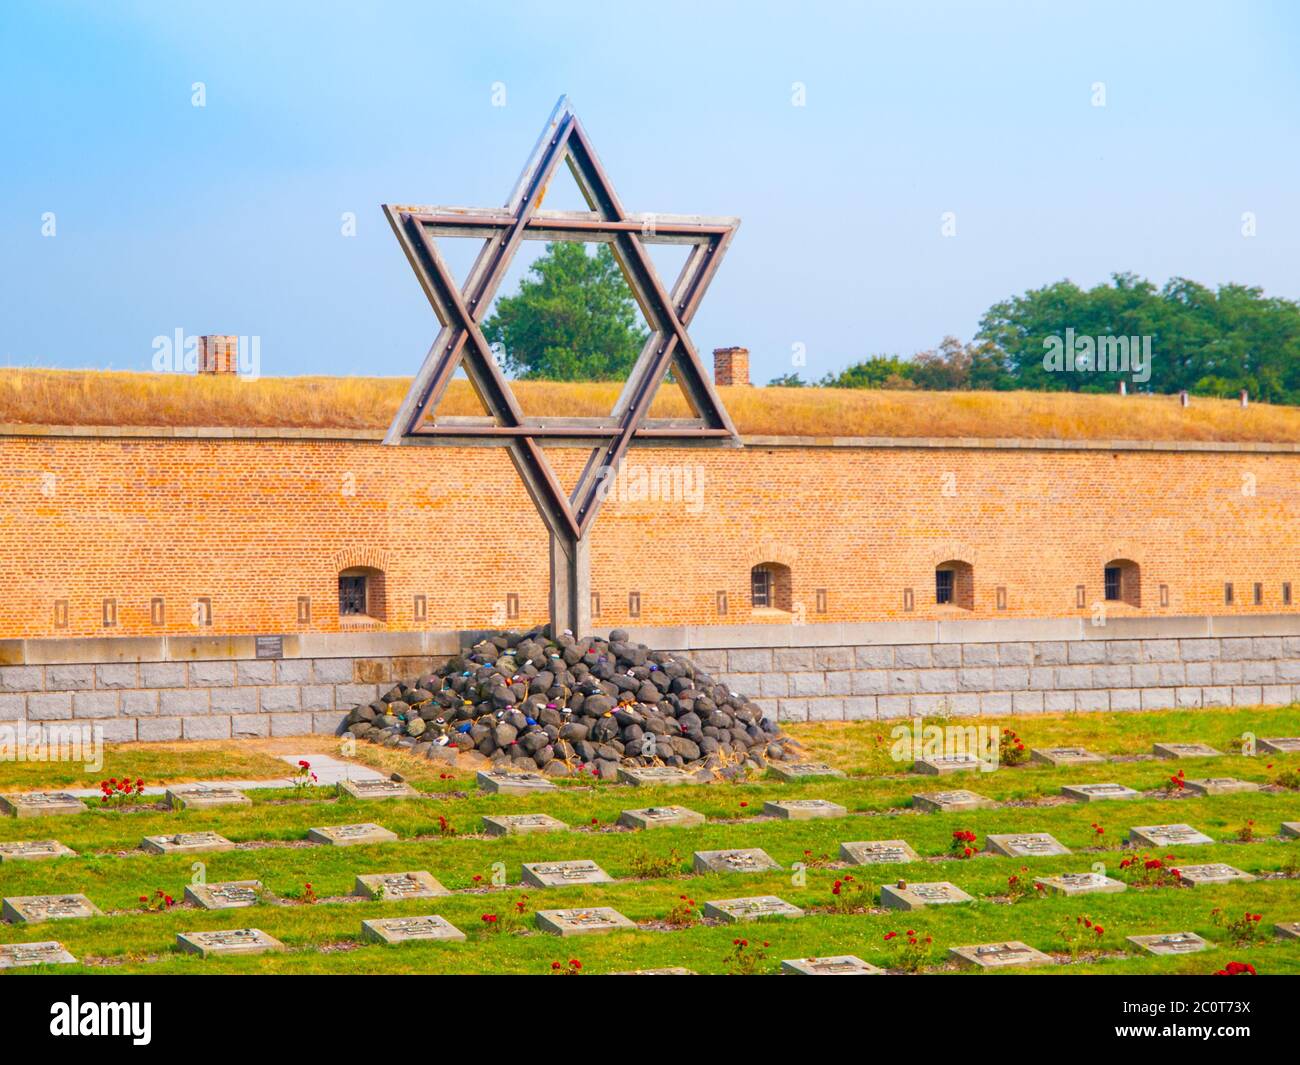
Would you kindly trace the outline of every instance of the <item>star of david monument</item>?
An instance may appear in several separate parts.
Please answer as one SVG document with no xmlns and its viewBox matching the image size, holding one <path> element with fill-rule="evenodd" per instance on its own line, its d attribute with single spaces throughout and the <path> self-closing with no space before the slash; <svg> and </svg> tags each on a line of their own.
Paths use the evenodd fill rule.
<svg viewBox="0 0 1300 1065">
<path fill-rule="evenodd" d="M 560 98 L 503 209 L 384 204 L 383 209 L 442 326 L 384 438 L 385 445 L 506 447 L 518 474 L 548 530 L 550 541 L 550 619 L 552 635 L 590 631 L 590 532 L 611 481 L 631 447 L 741 446 L 741 441 L 702 364 L 687 330 L 740 223 L 736 218 L 627 212 L 621 203 L 568 99 Z M 608 242 L 651 331 L 611 413 L 605 417 L 526 417 L 481 330 L 481 322 L 523 240 Z M 437 409 L 457 369 L 463 369 L 487 416 L 438 418 Z M 561 161 L 568 165 L 590 210 L 545 212 L 540 206 Z M 566 496 L 543 451 L 543 445 L 589 449 L 589 456 L 571 494 Z M 462 288 L 457 286 L 436 241 L 447 236 L 484 241 Z M 647 416 L 658 390 L 670 371 L 695 414 L 687 419 L 653 419 Z M 670 291 L 659 278 L 646 246 L 655 243 L 688 245 L 691 249 Z"/>
</svg>

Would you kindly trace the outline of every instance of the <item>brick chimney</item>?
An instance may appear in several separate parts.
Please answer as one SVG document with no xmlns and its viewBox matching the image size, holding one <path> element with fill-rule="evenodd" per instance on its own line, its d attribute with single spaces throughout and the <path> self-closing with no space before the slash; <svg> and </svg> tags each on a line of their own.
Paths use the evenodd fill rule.
<svg viewBox="0 0 1300 1065">
<path fill-rule="evenodd" d="M 714 372 L 715 384 L 722 386 L 750 386 L 749 367 L 749 353 L 747 348 L 741 347 L 714 348 Z"/>
<path fill-rule="evenodd" d="M 199 374 L 234 374 L 238 372 L 238 337 L 223 335 L 204 335 L 199 338 L 198 369 Z"/>
</svg>

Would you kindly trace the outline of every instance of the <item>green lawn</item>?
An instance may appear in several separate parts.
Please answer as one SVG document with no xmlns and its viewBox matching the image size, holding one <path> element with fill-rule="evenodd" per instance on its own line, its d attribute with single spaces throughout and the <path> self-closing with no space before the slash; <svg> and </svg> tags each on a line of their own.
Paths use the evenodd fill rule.
<svg viewBox="0 0 1300 1065">
<path fill-rule="evenodd" d="M 1043 716 L 1004 721 L 1032 747 L 1081 744 L 1125 760 L 1077 769 L 1022 767 L 936 778 L 902 772 L 887 756 L 889 725 L 801 725 L 791 729 L 813 754 L 848 770 L 850 778 L 648 789 L 609 784 L 564 784 L 557 793 L 523 798 L 480 795 L 469 776 L 360 744 L 358 760 L 403 772 L 425 797 L 364 802 L 332 794 L 252 791 L 253 806 L 200 812 L 98 808 L 83 816 L 0 821 L 0 840 L 56 838 L 79 853 L 71 859 L 0 864 L 0 891 L 4 896 L 83 892 L 107 914 L 101 918 L 0 926 L 0 943 L 60 939 L 83 963 L 58 972 L 545 972 L 555 960 L 581 959 L 586 973 L 679 965 L 701 972 L 722 972 L 736 936 L 768 945 L 760 969 L 774 972 L 782 958 L 851 953 L 888 968 L 895 960 L 886 932 L 912 930 L 932 938 L 927 967 L 948 972 L 947 947 L 1017 939 L 1050 953 L 1065 951 L 1061 930 L 1086 914 L 1106 929 L 1089 956 L 1045 972 L 1212 972 L 1229 960 L 1251 961 L 1261 973 L 1300 972 L 1300 943 L 1273 940 L 1273 923 L 1300 920 L 1300 842 L 1278 837 L 1281 821 L 1300 821 L 1300 792 L 1279 788 L 1207 799 L 1154 794 L 1177 768 L 1189 776 L 1229 776 L 1269 784 L 1285 769 L 1300 769 L 1300 757 L 1238 756 L 1191 761 L 1132 760 L 1158 739 L 1203 740 L 1223 750 L 1246 730 L 1260 736 L 1300 734 L 1300 709 Z M 1117 895 L 1005 899 L 1009 876 L 1100 869 L 1118 876 L 1129 826 L 1189 822 L 1217 842 L 1175 851 L 1176 864 L 1228 863 L 1262 878 L 1254 883 L 1195 888 L 1132 889 Z M 147 782 L 279 776 L 283 771 L 264 744 L 117 747 L 110 752 L 102 775 L 144 776 Z M 659 923 L 684 894 L 701 905 L 707 900 L 772 893 L 810 912 L 800 920 L 666 929 Z M 209 882 L 260 879 L 271 897 L 252 909 L 211 912 L 179 905 L 166 913 L 142 913 L 138 898 L 160 889 L 179 899 L 200 861 Z M 176 932 L 257 926 L 286 943 L 287 954 L 203 961 L 173 951 Z M 1029 859 L 948 857 L 949 841 L 957 828 L 978 833 L 1048 831 L 1075 854 Z M 470 935 L 467 943 L 379 946 L 360 941 L 363 918 L 438 913 Z M 635 931 L 562 940 L 533 930 L 531 910 L 605 904 L 646 926 Z M 444 898 L 395 902 L 348 900 L 356 874 L 424 869 L 457 894 Z M 878 909 L 878 886 L 897 880 L 950 880 L 977 898 L 975 903 L 902 914 Z M 568 858 L 594 859 L 618 882 L 585 888 L 521 889 L 520 863 Z M 693 850 L 761 846 L 785 869 L 753 876 L 691 875 Z M 155 856 L 137 849 L 142 836 L 214 829 L 242 846 L 235 851 L 184 857 Z M 544 811 L 574 827 L 573 832 L 492 839 L 476 835 L 483 813 Z M 903 866 L 843 867 L 836 861 L 841 841 L 905 839 L 923 859 Z M 699 827 L 633 832 L 614 827 L 622 809 L 671 803 L 689 806 L 711 819 Z M 341 849 L 304 843 L 309 827 L 374 820 L 397 833 L 399 842 Z M 970 814 L 919 814 L 907 807 L 912 793 L 963 787 L 1005 804 Z M 765 799 L 796 796 L 832 799 L 850 810 L 846 818 L 793 822 L 758 817 Z M 1131 952 L 1125 935 L 1195 931 L 1219 946 L 1208 953 L 1163 958 Z M 0 763 L 0 792 L 71 784 L 79 768 Z M 1062 783 L 1111 780 L 1150 793 L 1135 801 L 1077 804 L 1058 797 Z M 1213 920 L 1213 910 L 1262 913 L 1260 943 L 1235 947 Z M 847 873 L 870 887 L 866 912 L 828 913 L 833 883 Z M 481 915 L 506 915 L 522 900 L 528 912 L 521 932 L 489 933 Z M 314 737 L 298 749 L 331 750 L 337 742 Z M 1238 833 L 1251 820 L 1256 839 L 1240 843 Z M 307 882 L 321 902 L 301 902 Z M 457 833 L 440 835 L 440 814 Z"/>
</svg>

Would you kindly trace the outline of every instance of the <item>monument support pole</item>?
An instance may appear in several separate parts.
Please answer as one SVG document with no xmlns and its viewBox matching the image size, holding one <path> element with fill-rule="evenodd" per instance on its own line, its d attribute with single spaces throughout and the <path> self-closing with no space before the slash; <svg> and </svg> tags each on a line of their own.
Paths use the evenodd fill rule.
<svg viewBox="0 0 1300 1065">
<path fill-rule="evenodd" d="M 568 629 L 578 639 L 591 634 L 591 582 L 589 540 L 586 536 L 573 538 L 550 532 L 550 583 L 549 610 L 552 637 L 557 637 Z"/>
</svg>

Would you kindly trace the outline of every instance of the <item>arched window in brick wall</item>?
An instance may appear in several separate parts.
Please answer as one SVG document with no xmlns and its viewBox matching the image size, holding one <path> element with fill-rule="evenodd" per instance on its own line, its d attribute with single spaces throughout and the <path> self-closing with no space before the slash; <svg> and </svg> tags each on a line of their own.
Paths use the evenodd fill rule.
<svg viewBox="0 0 1300 1065">
<path fill-rule="evenodd" d="M 969 563 L 959 560 L 949 560 L 937 564 L 935 572 L 935 603 L 940 606 L 952 606 L 971 611 L 974 606 L 974 594 L 973 567 Z"/>
<path fill-rule="evenodd" d="M 791 570 L 788 566 L 773 562 L 765 562 L 754 566 L 751 571 L 751 605 L 754 610 L 770 609 L 792 612 Z"/>
<path fill-rule="evenodd" d="M 353 624 L 371 622 L 383 622 L 386 618 L 386 591 L 383 571 L 375 567 L 355 566 L 342 570 L 338 575 L 339 609 L 340 623 Z"/>
<path fill-rule="evenodd" d="M 1138 608 L 1141 604 L 1140 567 L 1135 561 L 1127 559 L 1116 559 L 1106 563 L 1103 572 L 1104 599 L 1109 602 L 1122 602 Z"/>
</svg>

